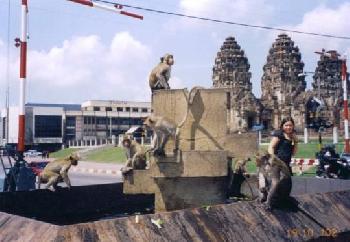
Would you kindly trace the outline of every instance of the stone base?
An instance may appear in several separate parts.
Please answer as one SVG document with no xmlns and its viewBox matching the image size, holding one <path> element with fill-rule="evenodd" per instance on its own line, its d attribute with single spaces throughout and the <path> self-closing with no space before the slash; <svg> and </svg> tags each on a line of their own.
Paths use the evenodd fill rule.
<svg viewBox="0 0 350 242">
<path fill-rule="evenodd" d="M 214 177 L 210 178 L 206 177 L 184 177 L 172 178 L 156 177 L 155 182 L 158 188 L 155 194 L 155 211 L 159 212 L 162 211 L 168 211 L 212 205 L 222 203 L 226 200 L 226 194 L 228 185 L 228 181 L 227 177 Z"/>
<path fill-rule="evenodd" d="M 160 157 L 151 157 L 150 162 L 150 168 L 146 170 L 134 170 L 128 173 L 124 177 L 124 183 L 123 192 L 127 194 L 155 194 L 155 211 L 166 211 L 203 206 L 215 204 L 225 201 L 228 185 L 228 176 L 231 165 L 231 161 L 227 157 L 228 155 L 226 151 L 179 151 L 176 156 Z"/>
</svg>

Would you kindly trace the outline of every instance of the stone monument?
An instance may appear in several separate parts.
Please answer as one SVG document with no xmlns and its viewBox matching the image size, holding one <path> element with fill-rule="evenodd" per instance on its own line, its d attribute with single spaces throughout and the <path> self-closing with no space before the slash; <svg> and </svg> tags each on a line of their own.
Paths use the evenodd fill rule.
<svg viewBox="0 0 350 242">
<path fill-rule="evenodd" d="M 166 157 L 151 156 L 149 169 L 143 170 L 134 170 L 124 176 L 124 194 L 155 194 L 155 211 L 165 211 L 210 205 L 224 202 L 227 197 L 228 184 L 232 158 L 239 158 L 253 155 L 257 149 L 256 133 L 233 134 L 229 132 L 229 114 L 233 105 L 230 104 L 231 92 L 226 88 L 218 89 L 200 89 L 196 91 L 189 106 L 188 101 L 189 92 L 185 89 L 155 91 L 152 100 L 152 108 L 155 115 L 164 117 L 178 124 L 183 121 L 184 117 L 187 117 L 180 131 L 178 142 L 178 151 L 174 154 L 175 141 L 170 139 L 167 143 L 165 149 Z"/>
</svg>

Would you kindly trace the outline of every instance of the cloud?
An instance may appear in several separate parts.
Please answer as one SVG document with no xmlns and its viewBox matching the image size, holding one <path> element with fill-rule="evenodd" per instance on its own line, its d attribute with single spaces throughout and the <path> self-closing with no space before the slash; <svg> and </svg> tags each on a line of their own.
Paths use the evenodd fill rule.
<svg viewBox="0 0 350 242">
<path fill-rule="evenodd" d="M 328 7 L 325 5 L 321 5 L 309 12 L 305 13 L 301 22 L 293 26 L 283 26 L 283 28 L 288 28 L 297 30 L 301 31 L 318 33 L 329 34 L 340 36 L 350 36 L 350 21 L 348 21 L 348 15 L 350 11 L 350 2 L 346 2 L 335 7 Z M 315 37 L 309 35 L 291 34 L 293 38 L 298 44 L 304 52 L 310 54 L 317 50 L 324 48 L 328 50 L 333 49 L 338 50 L 340 54 L 345 54 L 349 49 L 349 40 L 344 40 L 332 38 Z"/>
<path fill-rule="evenodd" d="M 63 42 L 61 46 L 56 46 L 47 51 L 31 50 L 28 51 L 27 85 L 28 91 L 27 102 L 70 103 L 80 103 L 85 100 L 95 99 L 110 100 L 150 100 L 150 93 L 148 85 L 148 75 L 151 68 L 151 49 L 137 40 L 127 32 L 120 32 L 115 35 L 110 44 L 104 44 L 97 35 L 83 36 L 74 37 Z M 18 84 L 15 84 L 12 89 L 13 95 L 17 95 Z M 19 65 L 19 59 L 11 61 L 11 65 L 15 66 Z M 13 68 L 11 75 L 16 77 L 18 71 Z M 4 63 L 4 57 L 0 56 L 0 63 Z"/>
<path fill-rule="evenodd" d="M 170 87 L 173 89 L 180 89 L 184 88 L 184 81 L 178 77 L 174 76 L 170 78 L 169 83 Z"/>
</svg>

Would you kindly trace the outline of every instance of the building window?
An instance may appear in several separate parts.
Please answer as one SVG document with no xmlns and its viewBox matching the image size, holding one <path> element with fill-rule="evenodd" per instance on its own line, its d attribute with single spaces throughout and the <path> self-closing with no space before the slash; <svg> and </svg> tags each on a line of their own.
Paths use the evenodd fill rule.
<svg viewBox="0 0 350 242">
<path fill-rule="evenodd" d="M 100 111 L 100 107 L 95 107 L 94 105 L 93 110 L 94 111 Z"/>
<path fill-rule="evenodd" d="M 97 117 L 96 120 L 96 124 L 100 125 L 104 125 L 107 124 L 107 118 L 105 117 Z"/>
<path fill-rule="evenodd" d="M 130 123 L 130 119 L 128 118 L 120 118 L 119 121 L 121 125 L 129 125 Z"/>
<path fill-rule="evenodd" d="M 148 109 L 146 108 L 142 108 L 141 111 L 143 113 L 147 113 L 148 111 Z"/>
<path fill-rule="evenodd" d="M 75 137 L 76 132 L 75 129 L 66 129 L 65 134 L 66 137 L 64 137 L 68 140 L 74 140 L 76 136 Z"/>
<path fill-rule="evenodd" d="M 66 117 L 66 127 L 75 127 L 76 125 L 76 117 Z"/>
<path fill-rule="evenodd" d="M 138 112 L 138 108 L 132 108 L 132 112 Z"/>
<path fill-rule="evenodd" d="M 143 120 L 139 118 L 131 118 L 130 121 L 130 125 L 142 125 L 143 124 Z"/>
<path fill-rule="evenodd" d="M 112 111 L 112 107 L 106 107 L 106 111 Z"/>
<path fill-rule="evenodd" d="M 119 119 L 117 118 L 112 118 L 112 125 L 118 125 L 119 123 Z"/>
<path fill-rule="evenodd" d="M 123 110 L 123 108 L 121 107 L 117 107 L 117 111 L 120 112 L 124 111 Z"/>
<path fill-rule="evenodd" d="M 36 115 L 35 118 L 35 137 L 38 138 L 47 138 L 62 137 L 62 116 Z"/>
<path fill-rule="evenodd" d="M 130 107 L 126 107 L 125 110 L 126 112 L 130 112 Z"/>
</svg>

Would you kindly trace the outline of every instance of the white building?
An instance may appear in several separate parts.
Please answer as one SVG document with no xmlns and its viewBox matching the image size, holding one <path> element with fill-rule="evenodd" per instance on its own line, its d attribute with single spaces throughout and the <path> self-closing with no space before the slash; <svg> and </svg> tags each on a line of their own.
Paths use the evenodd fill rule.
<svg viewBox="0 0 350 242">
<path fill-rule="evenodd" d="M 94 140 L 95 144 L 100 140 L 111 139 L 113 135 L 117 136 L 124 133 L 128 130 L 133 127 L 142 125 L 143 119 L 151 113 L 151 103 L 147 102 L 113 101 L 92 100 L 84 102 L 80 105 L 76 104 L 38 104 L 30 103 L 26 104 L 25 111 L 26 129 L 25 140 L 26 146 L 38 146 L 42 149 L 51 149 L 60 147 L 64 144 L 83 141 L 90 142 Z M 2 145 L 7 144 L 17 145 L 18 135 L 18 107 L 10 107 L 9 110 L 5 109 L 1 110 L 0 129 L 0 141 Z"/>
</svg>

